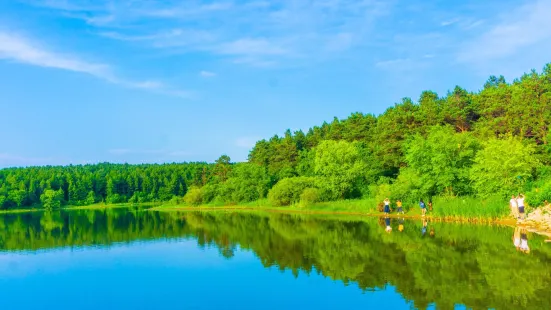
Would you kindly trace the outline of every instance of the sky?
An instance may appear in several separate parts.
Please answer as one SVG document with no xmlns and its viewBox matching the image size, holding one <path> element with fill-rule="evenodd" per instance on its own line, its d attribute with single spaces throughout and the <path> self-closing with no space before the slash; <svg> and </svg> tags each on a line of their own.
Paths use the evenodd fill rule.
<svg viewBox="0 0 551 310">
<path fill-rule="evenodd" d="M 41 165 L 80 164 L 103 162 L 154 163 L 214 160 L 225 153 L 235 161 L 244 161 L 255 141 L 291 130 L 304 130 L 337 117 L 344 118 L 354 112 L 380 114 L 406 96 L 417 100 L 422 90 L 432 90 L 444 95 L 457 84 L 471 91 L 479 90 L 490 75 L 503 75 L 510 81 L 533 69 L 540 71 L 551 58 L 551 1 L 493 0 L 438 1 L 356 0 L 209 0 L 9 0 L 0 2 L 0 167 Z"/>
</svg>

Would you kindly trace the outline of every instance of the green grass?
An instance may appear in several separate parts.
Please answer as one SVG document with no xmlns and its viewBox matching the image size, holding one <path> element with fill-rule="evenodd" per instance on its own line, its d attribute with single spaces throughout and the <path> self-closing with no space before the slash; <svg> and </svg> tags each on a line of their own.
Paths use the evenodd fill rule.
<svg viewBox="0 0 551 310">
<path fill-rule="evenodd" d="M 448 219 L 477 219 L 481 220 L 486 219 L 503 219 L 508 217 L 510 212 L 507 202 L 502 197 L 491 197 L 483 199 L 474 197 L 436 197 L 433 201 L 433 212 L 430 213 L 437 217 Z"/>
<path fill-rule="evenodd" d="M 64 206 L 61 208 L 55 210 L 91 210 L 113 208 L 126 208 L 134 206 L 139 207 L 155 207 L 163 204 L 156 202 L 158 203 L 141 203 L 137 204 L 129 203 L 111 204 L 99 203 L 83 206 Z M 0 210 L 0 214 L 26 213 L 27 212 L 42 212 L 47 210 L 41 207 L 33 207 L 35 208 L 16 209 Z"/>
<path fill-rule="evenodd" d="M 214 202 L 197 206 L 193 206 L 173 201 L 137 204 L 106 204 L 102 203 L 86 206 L 65 206 L 63 210 L 81 210 L 130 207 L 128 206 L 152 207 L 152 210 L 163 210 L 194 209 L 198 210 L 209 209 L 244 209 L 289 211 L 335 213 L 349 213 L 365 215 L 380 215 L 384 213 L 378 211 L 377 202 L 374 198 L 333 201 L 329 202 L 321 202 L 305 205 L 301 203 L 280 207 L 274 206 L 266 199 L 246 203 L 234 204 L 228 204 L 221 202 Z M 444 220 L 463 221 L 490 221 L 504 219 L 510 215 L 507 203 L 503 199 L 494 197 L 486 199 L 480 199 L 473 197 L 437 197 L 433 200 L 434 210 L 426 215 Z M 404 205 L 407 217 L 414 217 L 422 215 L 420 209 L 417 205 Z M 40 211 L 44 209 L 32 208 L 34 209 L 8 210 L 2 210 L 0 213 L 15 213 Z M 395 211 L 390 215 L 396 215 Z"/>
</svg>

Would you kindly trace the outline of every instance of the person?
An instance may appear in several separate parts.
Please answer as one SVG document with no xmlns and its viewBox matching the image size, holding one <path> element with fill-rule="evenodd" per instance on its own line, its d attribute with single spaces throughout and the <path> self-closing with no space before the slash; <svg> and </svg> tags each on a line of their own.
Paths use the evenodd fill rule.
<svg viewBox="0 0 551 310">
<path fill-rule="evenodd" d="M 513 194 L 512 197 L 510 201 L 511 215 L 512 213 L 513 217 L 518 218 L 518 209 L 517 200 L 515 196 Z"/>
<path fill-rule="evenodd" d="M 385 223 L 386 227 L 385 230 L 388 234 L 389 233 L 393 230 L 392 229 L 390 225 L 390 219 L 391 218 L 387 217 L 385 219 Z"/>
<path fill-rule="evenodd" d="M 429 207 L 429 211 L 433 212 L 431 211 L 433 211 L 433 207 L 432 200 L 429 200 L 428 205 Z"/>
<path fill-rule="evenodd" d="M 520 249 L 520 230 L 521 230 L 519 226 L 515 227 L 513 237 L 513 243 L 515 247 L 517 250 L 518 252 Z"/>
<path fill-rule="evenodd" d="M 389 198 L 386 198 L 384 201 L 384 212 L 385 214 L 389 214 L 390 212 L 390 202 Z"/>
<path fill-rule="evenodd" d="M 519 219 L 524 220 L 525 214 L 525 208 L 524 203 L 525 197 L 523 194 L 519 194 L 516 200 L 517 202 L 518 209 L 519 213 Z"/>
<path fill-rule="evenodd" d="M 397 213 L 399 214 L 401 214 L 399 213 L 404 214 L 403 208 L 401 200 L 397 200 L 396 204 L 397 206 Z"/>
<path fill-rule="evenodd" d="M 426 206 L 423 200 L 421 198 L 419 205 L 420 203 L 420 205 L 422 216 L 425 216 L 426 212 Z"/>
<path fill-rule="evenodd" d="M 528 245 L 527 234 L 526 229 L 522 229 L 520 235 L 520 251 L 521 251 L 527 254 L 530 253 L 530 249 Z"/>
</svg>

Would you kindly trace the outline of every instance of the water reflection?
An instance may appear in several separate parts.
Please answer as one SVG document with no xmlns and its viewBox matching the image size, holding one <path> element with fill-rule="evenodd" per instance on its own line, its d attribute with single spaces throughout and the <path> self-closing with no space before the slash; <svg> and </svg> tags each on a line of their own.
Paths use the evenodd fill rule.
<svg viewBox="0 0 551 310">
<path fill-rule="evenodd" d="M 0 251 L 30 251 L 63 247 L 110 246 L 115 243 L 164 238 L 193 238 L 199 247 L 215 246 L 223 257 L 230 259 L 240 250 L 251 250 L 265 267 L 275 266 L 282 270 L 290 270 L 295 274 L 317 272 L 331 279 L 356 284 L 363 290 L 383 290 L 391 286 L 417 308 L 424 309 L 433 304 L 439 309 L 452 309 L 458 304 L 477 309 L 517 309 L 521 308 L 551 309 L 551 249 L 544 239 L 530 234 L 526 230 L 476 225 L 444 224 L 425 221 L 419 222 L 386 218 L 367 218 L 362 221 L 345 217 L 220 212 L 200 213 L 171 213 L 143 211 L 138 209 L 124 210 L 108 210 L 13 214 L 0 216 Z M 399 233 L 390 233 L 397 225 Z M 515 248 L 511 247 L 511 229 Z"/>
</svg>

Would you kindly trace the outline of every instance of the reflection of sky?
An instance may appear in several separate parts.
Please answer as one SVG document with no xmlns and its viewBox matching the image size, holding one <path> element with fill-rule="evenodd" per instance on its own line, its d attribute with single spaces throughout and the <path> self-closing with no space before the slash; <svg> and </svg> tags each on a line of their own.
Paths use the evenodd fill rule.
<svg viewBox="0 0 551 310">
<path fill-rule="evenodd" d="M 90 248 L 73 251 L 69 249 L 32 253 L 0 254 L 0 309 L 161 309 L 165 308 L 186 309 L 216 309 L 220 308 L 243 309 L 338 309 L 355 306 L 392 309 L 411 308 L 392 288 L 385 291 L 363 293 L 356 285 L 345 286 L 340 282 L 335 282 L 315 274 L 308 275 L 301 273 L 297 279 L 288 271 L 282 273 L 276 267 L 265 269 L 253 253 L 237 250 L 234 257 L 229 260 L 224 259 L 215 248 L 199 249 L 194 241 L 181 240 L 139 243 L 107 249 Z"/>
</svg>

